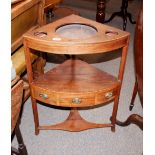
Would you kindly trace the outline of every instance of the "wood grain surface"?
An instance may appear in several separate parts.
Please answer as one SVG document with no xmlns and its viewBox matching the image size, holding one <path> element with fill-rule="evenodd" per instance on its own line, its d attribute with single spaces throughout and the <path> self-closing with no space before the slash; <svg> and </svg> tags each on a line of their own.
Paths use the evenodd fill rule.
<svg viewBox="0 0 155 155">
<path fill-rule="evenodd" d="M 105 72 L 102 71 L 80 60 L 67 60 L 62 64 L 53 69 L 39 77 L 32 82 L 31 85 L 32 96 L 37 99 L 46 103 L 59 106 L 74 107 L 81 107 L 90 106 L 103 103 L 103 102 L 112 100 L 115 97 L 116 91 L 120 83 L 118 82 L 117 78 L 114 77 Z M 80 101 L 80 103 L 75 103 L 74 104 L 73 99 L 78 98 Z M 112 93 L 111 97 L 108 97 L 105 95 L 109 93 Z M 49 96 L 45 99 L 43 95 L 43 94 Z"/>
<path fill-rule="evenodd" d="M 33 28 L 33 29 L 40 25 L 41 25 L 44 23 L 43 18 L 44 15 L 42 14 L 44 13 L 43 6 L 44 5 L 43 1 L 39 0 L 25 0 L 13 5 L 12 4 L 11 11 L 11 48 L 12 52 L 16 50 L 18 47 L 22 45 L 23 37 L 21 36 L 29 30 Z"/>
<path fill-rule="evenodd" d="M 112 50 L 120 48 L 124 46 L 128 43 L 129 33 L 123 31 L 116 28 L 101 24 L 97 22 L 81 17 L 77 15 L 70 15 L 54 22 L 46 25 L 42 27 L 28 33 L 24 34 L 24 39 L 29 47 L 34 49 L 50 53 L 61 54 L 89 54 L 106 52 Z M 97 30 L 97 33 L 91 37 L 84 39 L 70 39 L 62 37 L 58 34 L 55 32 L 57 28 L 61 26 L 62 25 L 66 25 L 71 23 L 81 23 L 81 24 L 90 26 Z M 44 37 L 40 35 L 35 35 L 41 32 L 45 33 Z"/>
<path fill-rule="evenodd" d="M 22 102 L 23 90 L 23 82 L 21 79 L 11 90 L 11 133 L 12 133 L 16 125 L 19 115 L 21 107 Z"/>
<path fill-rule="evenodd" d="M 15 4 L 19 2 L 23 1 L 25 0 L 11 0 L 11 5 Z"/>
</svg>

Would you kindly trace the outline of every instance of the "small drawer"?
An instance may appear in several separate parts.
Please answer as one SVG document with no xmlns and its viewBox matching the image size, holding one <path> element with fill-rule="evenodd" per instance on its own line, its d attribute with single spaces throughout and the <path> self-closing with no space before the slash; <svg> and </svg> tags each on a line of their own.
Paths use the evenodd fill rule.
<svg viewBox="0 0 155 155">
<path fill-rule="evenodd" d="M 92 94 L 88 94 L 84 95 L 71 95 L 67 97 L 63 96 L 65 97 L 61 96 L 59 99 L 59 101 L 60 105 L 64 106 L 73 107 L 80 107 L 93 106 L 95 103 L 95 96 Z"/>
<path fill-rule="evenodd" d="M 53 105 L 57 105 L 57 95 L 56 94 L 44 89 L 37 87 L 32 87 L 32 97 L 40 101 Z"/>
<path fill-rule="evenodd" d="M 109 90 L 105 92 L 98 92 L 96 96 L 96 102 L 97 104 L 102 103 L 113 100 L 117 93 L 117 89 L 111 89 L 113 90 Z"/>
</svg>

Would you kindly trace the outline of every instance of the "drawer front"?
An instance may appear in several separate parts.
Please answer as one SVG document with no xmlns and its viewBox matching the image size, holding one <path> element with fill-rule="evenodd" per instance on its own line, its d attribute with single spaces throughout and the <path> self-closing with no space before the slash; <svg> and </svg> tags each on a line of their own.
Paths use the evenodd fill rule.
<svg viewBox="0 0 155 155">
<path fill-rule="evenodd" d="M 80 94 L 82 95 L 76 94 L 68 95 L 68 96 L 65 94 L 60 95 L 59 100 L 59 104 L 63 106 L 74 107 L 87 107 L 96 105 L 105 103 L 114 99 L 117 93 L 117 89 L 111 89 L 113 90 L 109 90 L 105 92 L 90 93 L 84 94 Z"/>
<path fill-rule="evenodd" d="M 47 103 L 53 105 L 57 105 L 57 95 L 54 93 L 52 93 L 48 90 L 38 87 L 32 86 L 31 89 L 31 93 L 32 97 L 42 102 Z"/>
<path fill-rule="evenodd" d="M 95 104 L 95 96 L 92 92 L 91 94 L 84 94 L 86 95 L 82 94 L 83 95 L 76 94 L 64 95 L 66 94 L 61 94 L 59 98 L 59 104 L 63 106 L 74 107 L 84 107 L 91 106 Z"/>
<path fill-rule="evenodd" d="M 107 90 L 109 91 L 103 92 L 79 94 L 63 93 L 59 93 L 51 92 L 51 91 L 38 87 L 34 86 L 31 88 L 32 96 L 32 97 L 40 101 L 44 102 L 48 104 L 59 106 L 68 107 L 87 107 L 96 105 L 105 103 L 114 99 L 116 95 L 117 91 L 117 89 Z"/>
<path fill-rule="evenodd" d="M 97 93 L 95 101 L 96 101 L 96 104 L 105 103 L 112 100 L 116 97 L 117 93 L 117 88 L 113 89 L 112 89 L 105 92 L 99 92 Z"/>
</svg>

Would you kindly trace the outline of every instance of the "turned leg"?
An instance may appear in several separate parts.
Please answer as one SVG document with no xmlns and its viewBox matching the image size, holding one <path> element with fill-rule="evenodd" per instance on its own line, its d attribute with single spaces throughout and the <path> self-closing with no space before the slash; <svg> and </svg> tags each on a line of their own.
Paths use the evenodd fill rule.
<svg viewBox="0 0 155 155">
<path fill-rule="evenodd" d="M 35 127 L 35 134 L 38 135 L 39 133 L 39 123 L 38 110 L 36 100 L 32 97 L 31 96 L 32 106 L 33 112 Z"/>
<path fill-rule="evenodd" d="M 27 155 L 27 150 L 25 144 L 24 144 L 22 136 L 19 128 L 19 125 L 18 122 L 15 128 L 15 132 L 19 146 L 18 149 L 20 155 Z"/>
<path fill-rule="evenodd" d="M 54 17 L 53 10 L 53 8 L 49 8 L 47 11 L 46 15 L 49 19 L 50 18 Z"/>
<path fill-rule="evenodd" d="M 131 102 L 129 108 L 130 111 L 133 109 L 134 105 L 135 98 L 138 91 L 138 86 L 137 81 L 136 79 L 133 92 Z"/>
<path fill-rule="evenodd" d="M 125 31 L 126 30 L 127 22 L 127 16 L 125 14 L 123 17 L 123 30 Z"/>
<path fill-rule="evenodd" d="M 128 0 L 122 0 L 122 7 L 121 8 L 123 21 L 123 30 L 125 31 L 126 30 L 127 20 L 127 12 L 128 4 Z"/>
<path fill-rule="evenodd" d="M 105 0 L 98 0 L 97 4 L 97 8 L 96 19 L 97 22 L 104 23 L 105 17 L 105 4 L 106 6 Z"/>
<path fill-rule="evenodd" d="M 15 133 L 18 143 L 18 149 L 17 149 L 13 147 L 11 147 L 11 154 L 14 155 L 12 154 L 21 155 L 28 155 L 26 147 L 23 140 L 22 135 L 20 131 L 19 125 L 19 121 L 18 121 L 15 128 Z"/>
<path fill-rule="evenodd" d="M 128 0 L 122 0 L 122 3 L 121 8 L 119 12 L 114 12 L 108 20 L 105 20 L 105 23 L 109 22 L 116 16 L 118 16 L 122 18 L 123 20 L 123 30 L 126 30 L 127 20 L 128 17 L 129 19 L 129 21 L 133 24 L 137 23 L 134 21 L 132 21 L 132 17 L 131 13 L 129 13 L 127 12 L 128 6 Z"/>
</svg>

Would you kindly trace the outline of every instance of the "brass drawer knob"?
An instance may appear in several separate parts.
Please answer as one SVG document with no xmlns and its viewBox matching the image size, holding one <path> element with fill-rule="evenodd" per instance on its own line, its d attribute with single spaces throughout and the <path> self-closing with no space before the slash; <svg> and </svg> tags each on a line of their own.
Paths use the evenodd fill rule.
<svg viewBox="0 0 155 155">
<path fill-rule="evenodd" d="M 81 99 L 76 97 L 77 98 L 73 98 L 72 101 L 73 102 L 71 103 L 80 104 L 82 100 Z"/>
<path fill-rule="evenodd" d="M 44 99 L 48 99 L 48 95 L 46 94 L 41 93 L 38 95 Z"/>
<path fill-rule="evenodd" d="M 105 94 L 105 96 L 107 99 L 113 96 L 113 92 L 109 92 Z"/>
</svg>

